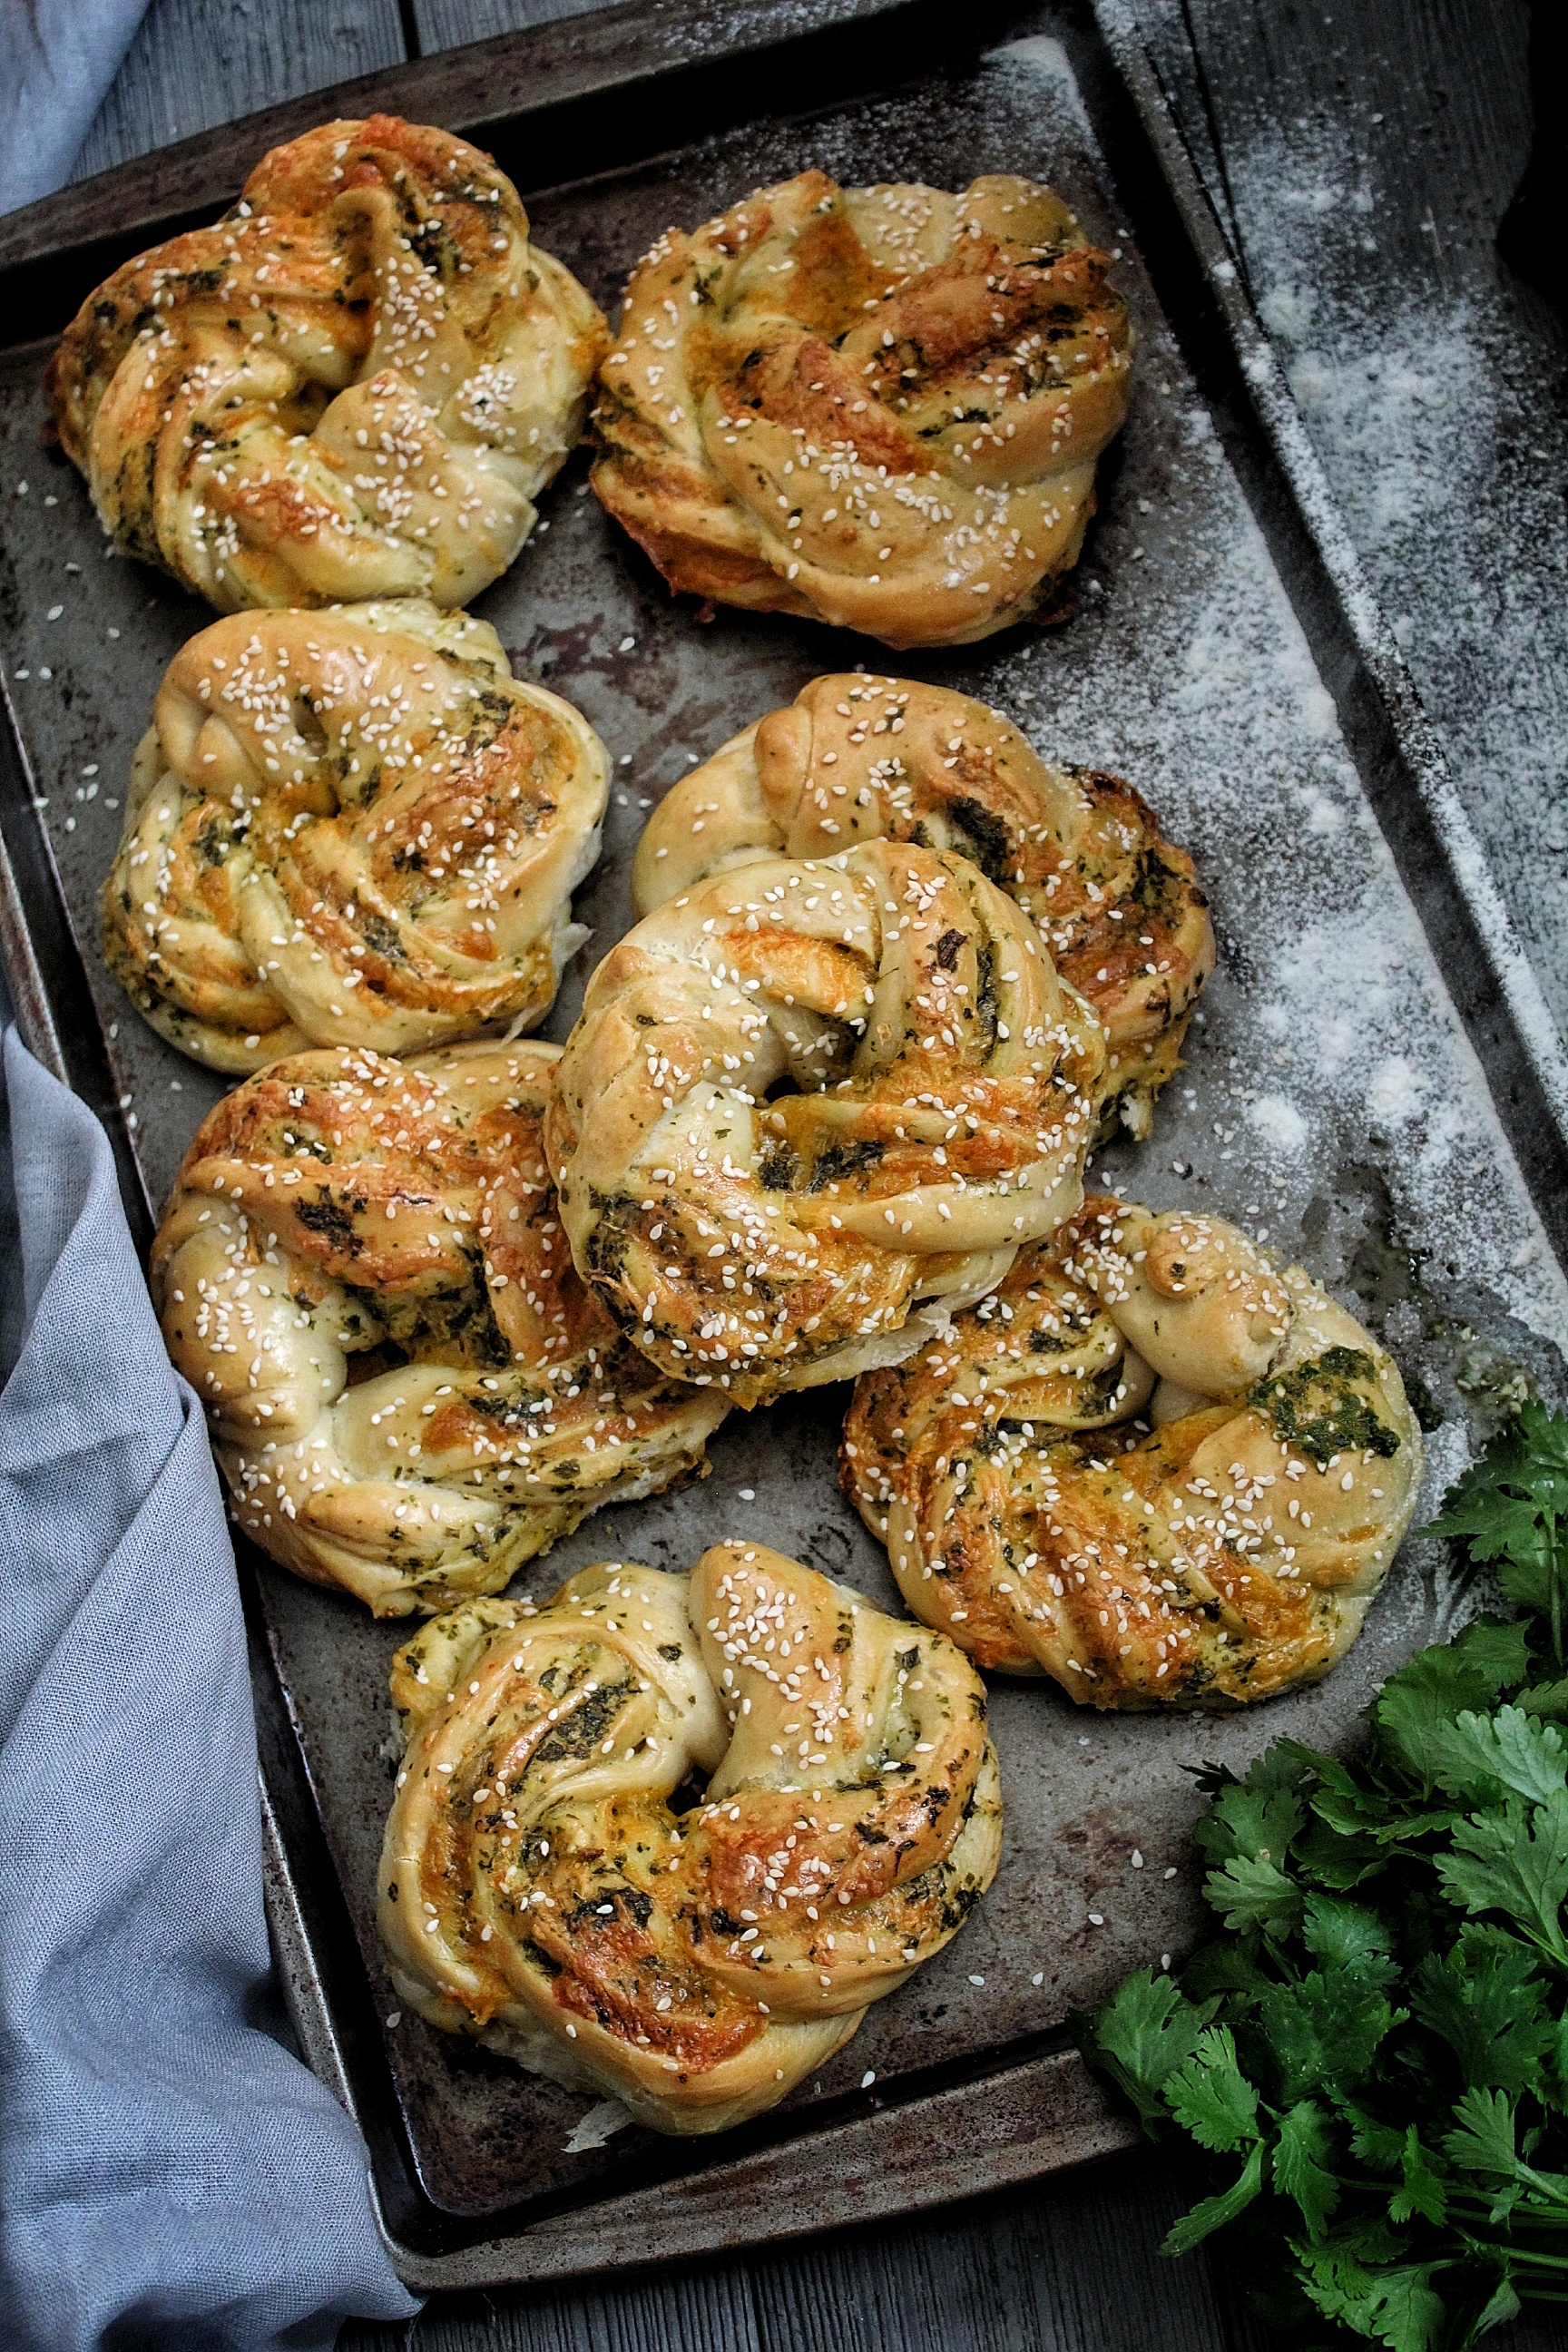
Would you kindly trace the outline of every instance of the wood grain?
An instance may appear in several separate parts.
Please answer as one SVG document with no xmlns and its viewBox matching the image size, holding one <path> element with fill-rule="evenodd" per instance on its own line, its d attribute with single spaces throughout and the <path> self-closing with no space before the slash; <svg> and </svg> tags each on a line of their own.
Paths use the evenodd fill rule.
<svg viewBox="0 0 1568 2352">
<path fill-rule="evenodd" d="M 397 0 L 154 0 L 76 161 L 71 180 L 79 181 L 248 112 L 402 62 L 405 54 Z"/>
<path fill-rule="evenodd" d="M 467 43 L 490 38 L 568 17 L 595 13 L 605 5 L 605 0 L 409 0 L 421 55 L 426 56 Z"/>
<path fill-rule="evenodd" d="M 1284 0 L 1144 0 L 1144 27 L 1196 156 L 1222 167 L 1238 260 L 1279 351 L 1337 498 L 1454 769 L 1457 784 L 1561 1031 L 1568 1034 L 1568 538 L 1560 490 L 1568 471 L 1568 429 L 1559 392 L 1568 349 L 1562 319 L 1498 258 L 1495 232 L 1527 165 L 1531 138 L 1527 0 L 1378 0 L 1323 8 Z M 1209 108 L 1202 107 L 1194 57 L 1201 58 Z"/>
<path fill-rule="evenodd" d="M 718 66 L 732 89 L 737 59 L 746 58 L 772 103 L 804 107 L 832 65 L 879 58 L 888 37 L 883 20 L 906 0 L 791 0 L 786 13 L 764 0 L 696 0 L 685 7 L 625 0 L 563 23 L 541 25 L 525 46 L 509 36 L 377 70 L 334 91 L 334 101 L 343 112 L 396 111 L 494 142 L 520 184 L 533 188 L 654 149 L 661 139 L 695 135 Z M 94 176 L 0 217 L 0 264 L 47 268 L 55 253 L 93 242 L 137 240 L 218 209 L 231 199 L 258 154 L 319 123 L 321 110 L 308 94 L 251 112 L 232 138 L 211 129 L 122 166 L 107 194 Z M 663 75 L 658 112 L 642 104 L 640 84 Z M 159 0 L 165 10 L 208 4 L 206 0 Z M 541 144 L 545 114 L 553 114 L 554 141 Z M 559 118 L 574 105 L 581 111 L 563 136 Z M 991 0 L 998 26 L 1006 21 L 1008 0 Z M 253 64 L 264 54 L 259 37 L 246 54 Z"/>
<path fill-rule="evenodd" d="M 1037 2346 L 1054 2352 L 1206 2352 L 1218 2339 L 1218 2318 L 1202 2264 L 1193 2264 L 1183 2294 L 1173 2297 L 1155 2249 L 1182 2206 L 1180 2190 L 1168 2168 L 1142 2160 L 910 2223 L 874 2237 L 813 2242 L 752 2273 L 764 2352 L 792 2352 L 809 2345 L 839 2345 L 853 2352 L 1013 2352 Z"/>
<path fill-rule="evenodd" d="M 755 2319 L 753 2284 L 746 2267 L 736 2265 L 685 2269 L 678 2274 L 631 2279 L 572 2292 L 482 2294 L 437 2298 L 410 2327 L 367 2327 L 350 2322 L 339 2337 L 338 2352 L 763 2352 Z"/>
</svg>

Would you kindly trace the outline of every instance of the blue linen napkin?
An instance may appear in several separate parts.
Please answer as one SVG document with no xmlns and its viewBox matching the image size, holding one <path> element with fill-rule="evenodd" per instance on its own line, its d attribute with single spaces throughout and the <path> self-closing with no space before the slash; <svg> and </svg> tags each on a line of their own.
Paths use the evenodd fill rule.
<svg viewBox="0 0 1568 2352">
<path fill-rule="evenodd" d="M 222 1503 L 197 1400 L 169 1366 L 124 1217 L 107 1139 L 93 1116 L 6 1031 L 3 1054 L 11 1162 L 0 1174 L 0 1246 L 21 1279 L 0 1332 L 18 1351 L 0 1402 L 0 2337 L 10 2352 L 329 2347 L 344 2315 L 399 2319 L 418 2309 L 394 2277 L 369 2211 L 365 2152 L 354 2125 L 306 2068 L 263 2029 L 270 1963 L 263 1912 L 256 1746 L 239 1598 Z"/>
<path fill-rule="evenodd" d="M 16 208 L 52 192 L 65 182 L 121 65 L 147 5 L 147 0 L 0 0 L 0 214 Z"/>
</svg>

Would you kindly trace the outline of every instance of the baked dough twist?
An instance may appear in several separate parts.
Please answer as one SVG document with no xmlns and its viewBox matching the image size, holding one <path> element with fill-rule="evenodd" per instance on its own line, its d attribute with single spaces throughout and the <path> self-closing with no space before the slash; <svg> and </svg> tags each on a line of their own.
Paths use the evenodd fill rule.
<svg viewBox="0 0 1568 2352">
<path fill-rule="evenodd" d="M 394 1661 L 393 1691 L 408 1741 L 384 1845 L 379 1900 L 382 1936 L 398 1997 L 437 2026 L 465 2033 L 574 2089 L 612 2093 L 643 2123 L 670 2134 L 720 2130 L 773 2105 L 852 2035 L 868 2004 L 894 1990 L 953 1936 L 995 1874 L 1002 1832 L 999 1780 L 980 1677 L 950 1642 L 882 1614 L 858 1594 L 767 1549 L 729 1543 L 706 1551 L 689 1578 L 616 1562 L 581 1571 L 541 1612 L 502 1600 L 472 1602 L 423 1630 Z M 696 1778 L 707 1782 L 705 1801 L 676 1811 L 676 1792 Z"/>
<path fill-rule="evenodd" d="M 668 1380 L 620 1336 L 572 1268 L 541 1143 L 542 1112 L 560 1049 L 530 1042 L 457 1047 L 404 1063 L 341 1048 L 286 1057 L 224 1098 L 202 1125 L 184 1160 L 151 1257 L 152 1289 L 172 1359 L 204 1400 L 238 1523 L 270 1556 L 311 1581 L 345 1588 L 383 1616 L 443 1609 L 465 1595 L 497 1591 L 520 1566 L 608 1501 L 645 1496 L 706 1470 L 704 1443 L 723 1416 L 724 1400 Z M 365 1350 L 374 1369 L 356 1382 L 351 1359 Z"/>
<path fill-rule="evenodd" d="M 107 960 L 140 1011 L 174 1045 L 216 1069 L 245 1073 L 310 1044 L 351 1044 L 397 1053 L 508 1024 L 531 1028 L 550 1009 L 563 963 L 588 934 L 571 921 L 571 893 L 596 859 L 608 781 L 608 755 L 585 719 L 559 696 L 515 678 L 491 626 L 412 598 L 327 612 L 235 615 L 199 632 L 171 663 L 132 768 L 121 842 L 103 897 Z"/>
<path fill-rule="evenodd" d="M 1067 207 L 1049 190 L 1009 174 L 982 177 L 958 196 L 916 184 L 844 189 L 816 170 L 753 195 L 690 235 L 668 230 L 634 273 L 594 415 L 604 452 L 592 471 L 595 490 L 675 588 L 740 606 L 802 614 L 863 631 L 895 647 L 971 643 L 1029 614 L 1077 561 L 1094 503 L 1095 460 L 1123 422 L 1132 343 L 1125 304 L 1105 281 L 1110 257 L 1089 247 Z"/>
<path fill-rule="evenodd" d="M 1053 1676 L 1074 1699 L 1101 1708 L 1236 1706 L 1324 1675 L 1350 1646 L 1411 1519 L 1422 1467 L 1422 1439 L 1392 1358 L 1299 1266 L 1278 1274 L 1241 1232 L 1220 1220 L 1094 1198 L 1051 1242 L 1022 1253 L 1000 1289 L 914 1360 L 859 1381 L 845 1429 L 844 1483 L 869 1528 L 885 1541 L 905 1600 L 989 1668 Z"/>
<path fill-rule="evenodd" d="M 1081 998 L 1059 982 L 1029 919 L 963 856 L 876 840 L 824 863 L 773 856 L 711 878 L 644 919 L 598 967 L 563 1058 L 545 1138 L 576 1265 L 618 1321 L 665 1369 L 750 1405 L 905 1355 L 954 1308 L 993 1286 L 1023 1243 L 1049 1232 L 1080 1202 L 1083 1160 L 1098 1124 L 1104 1036 Z"/>
<path fill-rule="evenodd" d="M 506 571 L 537 519 L 532 500 L 556 473 L 584 427 L 588 386 L 607 343 L 604 318 L 564 268 L 530 244 L 527 216 L 510 182 L 479 151 L 444 131 L 381 116 L 329 123 L 265 155 L 223 221 L 177 236 L 123 265 L 84 302 L 50 365 L 53 412 L 64 447 L 87 479 L 106 531 L 225 612 L 414 594 L 460 606 Z"/>
<path fill-rule="evenodd" d="M 1140 1139 L 1150 1134 L 1153 1097 L 1175 1069 L 1193 1008 L 1215 961 L 1214 932 L 1191 858 L 1163 838 L 1152 811 L 1129 783 L 1097 771 L 1046 763 L 1000 712 L 945 688 L 857 673 L 823 677 L 728 742 L 668 792 L 648 820 L 634 862 L 633 897 L 640 916 L 703 877 L 780 851 L 797 857 L 827 857 L 860 840 L 887 836 L 963 854 L 1023 906 L 1040 928 L 1058 972 L 1084 994 L 1108 1034 L 1107 1109 Z"/>
</svg>

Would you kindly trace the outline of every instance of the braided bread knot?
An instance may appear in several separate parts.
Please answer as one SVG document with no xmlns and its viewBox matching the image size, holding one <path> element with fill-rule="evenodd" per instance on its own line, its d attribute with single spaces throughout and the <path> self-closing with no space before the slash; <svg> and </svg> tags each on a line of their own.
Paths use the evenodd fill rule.
<svg viewBox="0 0 1568 2352">
<path fill-rule="evenodd" d="M 633 900 L 642 915 L 714 871 L 731 871 L 769 853 L 826 858 L 857 842 L 884 836 L 964 855 L 1019 903 L 1039 927 L 1057 969 L 1090 1003 L 1107 1034 L 1106 1108 L 1140 1139 L 1151 1133 L 1153 1098 L 1175 1068 L 1195 1001 L 1215 962 L 1214 932 L 1190 856 L 1163 838 L 1152 811 L 1129 783 L 1097 771 L 1047 764 L 998 711 L 948 688 L 860 673 L 818 677 L 790 705 L 758 720 L 675 785 L 650 816 L 634 861 Z"/>
<path fill-rule="evenodd" d="M 1322 1675 L 1351 1645 L 1412 1517 L 1422 1468 L 1422 1438 L 1393 1359 L 1299 1266 L 1277 1273 L 1242 1233 L 1221 1220 L 1145 1209 L 1097 1196 L 1049 1242 L 1022 1252 L 998 1290 L 910 1362 L 861 1379 L 845 1428 L 843 1479 L 868 1526 L 884 1541 L 905 1600 L 989 1668 L 1053 1676 L 1075 1699 L 1100 1707 L 1234 1706 Z"/>
<path fill-rule="evenodd" d="M 676 589 L 749 608 L 794 613 L 862 630 L 896 647 L 970 643 L 1027 615 L 1077 561 L 1094 503 L 1095 460 L 1124 419 L 1132 341 L 1124 302 L 1105 282 L 1110 257 L 1089 247 L 1067 207 L 1049 190 L 1012 175 L 984 176 L 959 196 L 918 184 L 844 189 L 815 170 L 752 196 L 689 236 L 669 229 L 634 272 L 594 414 L 603 451 L 592 473 L 596 492 Z"/>
<path fill-rule="evenodd" d="M 562 698 L 514 677 L 490 625 L 412 598 L 325 612 L 229 616 L 197 634 L 170 664 L 133 767 L 121 845 L 103 894 L 107 960 L 138 1008 L 169 1042 L 216 1069 L 246 1073 L 310 1044 L 353 1044 L 396 1053 L 508 1024 L 531 1027 L 549 1011 L 563 963 L 588 934 L 571 920 L 571 893 L 596 859 L 608 781 L 608 755 L 587 722 Z"/>
<path fill-rule="evenodd" d="M 380 1928 L 397 1995 L 437 2027 L 468 2034 L 571 2088 L 612 2093 L 642 2122 L 671 2134 L 720 2130 L 775 2104 L 853 2034 L 866 2011 L 947 1944 L 994 1876 L 1002 1833 L 999 1779 L 980 1677 L 947 1640 L 886 1616 L 856 1593 L 765 1548 L 727 1543 L 707 1551 L 689 1578 L 616 1562 L 580 1571 L 546 1607 L 479 1600 L 434 1622 L 396 1654 L 392 1692 L 408 1741 L 383 1849 Z M 676 1793 L 694 1780 L 707 1782 L 704 1801 L 677 1811 Z"/>
<path fill-rule="evenodd" d="M 459 1047 L 405 1064 L 346 1048 L 285 1057 L 223 1099 L 197 1130 L 151 1254 L 151 1283 L 171 1357 L 205 1402 L 238 1523 L 271 1556 L 311 1581 L 343 1587 L 384 1616 L 442 1609 L 464 1595 L 499 1591 L 517 1569 L 610 1499 L 642 1497 L 707 1469 L 703 1449 L 727 1402 L 671 1381 L 622 1339 L 572 1269 L 541 1144 L 543 1107 L 559 1049 L 527 1043 Z M 353 1381 L 353 1356 L 369 1357 L 369 1376 Z"/>
<path fill-rule="evenodd" d="M 558 470 L 584 427 L 588 386 L 607 343 L 603 315 L 564 268 L 530 244 L 528 218 L 511 184 L 479 151 L 441 131 L 384 116 L 329 123 L 265 155 L 224 221 L 175 237 L 122 266 L 84 302 L 50 365 L 57 426 L 110 536 L 224 611 L 418 594 L 450 607 L 477 595 L 511 563 L 537 517 L 532 500 Z"/>
<path fill-rule="evenodd" d="M 616 1319 L 664 1369 L 750 1405 L 905 1355 L 958 1304 L 993 1286 L 1023 1243 L 1051 1231 L 1079 1204 L 1083 1160 L 1099 1123 L 1104 1036 L 1082 999 L 1059 981 L 1029 919 L 963 856 L 879 840 L 822 863 L 774 856 L 711 878 L 644 919 L 599 966 L 562 1060 L 545 1139 L 577 1267 Z"/>
</svg>

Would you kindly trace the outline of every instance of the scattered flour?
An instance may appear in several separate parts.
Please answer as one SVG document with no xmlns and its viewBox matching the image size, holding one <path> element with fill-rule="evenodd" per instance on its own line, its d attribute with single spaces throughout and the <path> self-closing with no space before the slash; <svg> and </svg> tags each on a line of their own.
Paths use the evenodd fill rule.
<svg viewBox="0 0 1568 2352">
<path fill-rule="evenodd" d="M 1194 853 L 1215 907 L 1222 962 L 1202 1033 L 1194 1032 L 1184 1116 L 1166 1094 L 1155 1141 L 1127 1170 L 1133 1184 L 1179 1163 L 1207 1178 L 1217 1205 L 1243 1217 L 1254 1203 L 1289 1229 L 1309 1187 L 1350 1162 L 1373 1162 L 1387 1181 L 1402 1231 L 1451 1280 L 1489 1290 L 1527 1327 L 1560 1349 L 1568 1339 L 1568 1294 L 1501 1142 L 1485 1081 L 1343 743 L 1334 707 L 1248 507 L 1146 290 L 1139 382 L 1121 461 L 1086 551 L 1075 625 L 976 667 L 973 688 L 1016 713 L 1042 750 L 1128 772 Z M 1471 397 L 1465 321 L 1397 321 L 1409 347 L 1370 410 L 1357 410 L 1356 379 L 1324 361 L 1337 416 L 1362 415 L 1347 469 L 1363 484 L 1352 528 L 1383 559 L 1380 584 L 1421 574 L 1424 614 L 1447 593 L 1456 604 L 1449 652 L 1496 625 L 1496 594 L 1473 576 L 1479 520 L 1436 589 L 1423 554 L 1455 498 L 1475 497 L 1486 468 L 1489 379 Z M 1293 152 L 1271 160 L 1305 258 L 1331 218 L 1363 235 L 1370 205 Z M 1317 280 L 1280 271 L 1271 309 L 1277 332 L 1317 334 L 1325 321 Z M 1059 106 L 1058 145 L 1075 111 L 1043 43 L 1020 43 L 995 55 L 998 78 L 1022 71 Z M 1557 596 L 1552 625 L 1568 635 L 1568 601 Z M 1377 374 L 1379 349 L 1363 342 L 1358 358 Z M 1392 457 L 1392 483 L 1379 474 L 1384 444 Z M 1485 732 L 1470 711 L 1470 743 Z"/>
<path fill-rule="evenodd" d="M 1271 124 L 1226 154 L 1227 173 L 1258 307 L 1358 550 L 1447 753 L 1458 787 L 1560 1029 L 1568 1034 L 1568 542 L 1562 493 L 1568 473 L 1568 426 L 1560 395 L 1563 334 L 1528 294 L 1522 299 L 1485 235 L 1437 250 L 1440 226 L 1431 219 L 1432 265 L 1421 273 L 1371 262 L 1392 194 L 1352 152 L 1352 129 L 1343 118 L 1295 125 L 1288 137 Z"/>
</svg>

